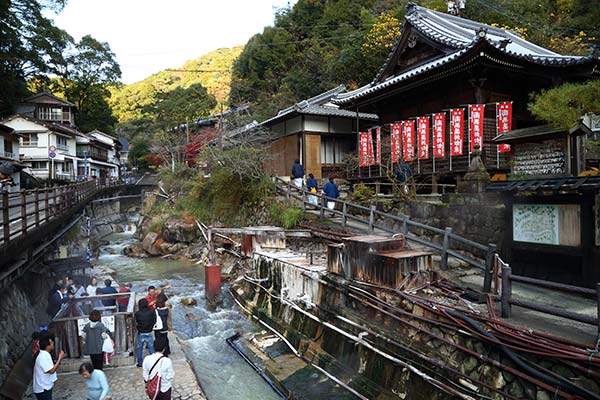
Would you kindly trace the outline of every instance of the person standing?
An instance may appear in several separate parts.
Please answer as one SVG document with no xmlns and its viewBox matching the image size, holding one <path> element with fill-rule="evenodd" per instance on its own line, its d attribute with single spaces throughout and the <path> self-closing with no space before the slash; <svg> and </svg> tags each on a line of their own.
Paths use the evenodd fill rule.
<svg viewBox="0 0 600 400">
<path fill-rule="evenodd" d="M 167 299 L 166 294 L 162 293 L 157 296 L 156 303 L 155 311 L 156 315 L 156 322 L 154 326 L 155 341 L 159 339 L 159 338 L 163 338 L 166 344 L 163 354 L 167 357 L 170 353 L 170 349 L 168 335 L 169 332 L 172 331 L 172 314 L 170 308 L 170 304 L 167 303 Z"/>
<path fill-rule="evenodd" d="M 138 306 L 139 310 L 135 313 L 135 320 L 138 333 L 137 338 L 137 346 L 136 350 L 137 360 L 136 367 L 142 367 L 143 357 L 143 348 L 145 343 L 150 355 L 154 353 L 154 345 L 153 328 L 156 322 L 156 312 L 148 308 L 148 301 L 145 297 L 138 301 Z"/>
<path fill-rule="evenodd" d="M 335 210 L 335 202 L 331 199 L 337 199 L 340 194 L 337 186 L 334 182 L 334 178 L 331 176 L 329 176 L 329 181 L 324 185 L 322 190 L 324 195 L 327 196 L 327 208 L 331 210 Z"/>
<path fill-rule="evenodd" d="M 309 177 L 306 182 L 307 189 L 311 194 L 308 199 L 310 204 L 317 206 L 317 201 L 318 200 L 316 195 L 318 190 L 318 183 L 313 174 L 309 173 Z"/>
<path fill-rule="evenodd" d="M 292 167 L 292 176 L 294 185 L 298 188 L 302 188 L 303 180 L 305 174 L 303 166 L 300 164 L 300 160 L 296 159 Z"/>
<path fill-rule="evenodd" d="M 90 284 L 88 285 L 86 289 L 88 296 L 94 296 L 96 295 L 97 283 L 97 278 L 92 276 Z"/>
<path fill-rule="evenodd" d="M 99 370 L 94 369 L 93 365 L 89 363 L 82 363 L 79 369 L 79 374 L 83 377 L 88 389 L 87 400 L 109 400 L 111 399 L 108 381 L 104 372 Z"/>
<path fill-rule="evenodd" d="M 112 281 L 109 279 L 104 280 L 105 286 L 102 290 L 102 294 L 114 294 L 118 293 L 116 289 L 117 288 L 111 287 Z M 116 305 L 116 300 L 114 299 L 110 299 L 106 300 L 102 300 L 103 305 L 106 307 L 115 307 Z"/>
<path fill-rule="evenodd" d="M 61 284 L 57 284 L 56 288 L 53 292 L 49 294 L 48 303 L 46 311 L 48 315 L 52 318 L 56 315 L 61 308 L 63 304 L 69 300 L 69 296 L 67 296 L 67 288 Z"/>
<path fill-rule="evenodd" d="M 89 355 L 94 369 L 101 370 L 103 369 L 103 332 L 112 338 L 112 334 L 110 332 L 101 321 L 101 313 L 97 310 L 92 310 L 89 316 L 89 321 L 83 328 L 83 334 L 82 336 L 84 341 L 83 350 L 84 354 Z"/>
<path fill-rule="evenodd" d="M 148 288 L 146 297 L 145 297 L 148 302 L 148 307 L 150 310 L 154 310 L 156 301 L 157 295 L 155 292 L 156 290 L 154 286 L 149 286 Z"/>
<path fill-rule="evenodd" d="M 56 371 L 65 355 L 64 351 L 61 351 L 58 356 L 56 363 L 54 363 L 50 354 L 54 349 L 54 340 L 49 336 L 43 336 L 39 341 L 40 349 L 35 359 L 33 375 L 33 391 L 37 400 L 52 400 L 52 390 L 57 377 Z"/>
<path fill-rule="evenodd" d="M 119 312 L 126 312 L 129 301 L 129 297 L 121 297 L 117 299 L 118 311 Z M 119 289 L 119 293 L 128 293 L 131 291 L 131 287 L 132 287 L 131 283 L 127 283 L 125 284 L 121 284 Z"/>
<path fill-rule="evenodd" d="M 145 357 L 143 364 L 143 378 L 146 385 L 158 374 L 160 378 L 160 384 L 158 393 L 155 399 L 158 400 L 171 400 L 172 396 L 172 388 L 174 377 L 174 372 L 171 360 L 163 354 L 168 344 L 163 337 L 161 337 L 156 339 L 155 344 L 155 352 Z"/>
</svg>

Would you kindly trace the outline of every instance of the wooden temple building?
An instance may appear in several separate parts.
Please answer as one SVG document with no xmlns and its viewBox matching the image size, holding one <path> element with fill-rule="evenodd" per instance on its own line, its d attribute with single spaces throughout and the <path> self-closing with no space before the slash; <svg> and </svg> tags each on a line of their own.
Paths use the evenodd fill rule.
<svg viewBox="0 0 600 400">
<path fill-rule="evenodd" d="M 528 42 L 513 32 L 428 9 L 409 3 L 401 33 L 388 58 L 372 82 L 353 91 L 338 94 L 331 102 L 355 113 L 377 113 L 382 129 L 382 142 L 390 141 L 390 123 L 411 120 L 437 113 L 445 113 L 446 123 L 445 157 L 433 159 L 433 142 L 430 135 L 428 156 L 425 160 L 415 156 L 412 165 L 416 177 L 424 180 L 435 176 L 440 182 L 454 183 L 466 172 L 470 157 L 468 144 L 469 126 L 468 105 L 485 105 L 484 113 L 482 151 L 483 160 L 490 173 L 509 171 L 509 153 L 498 153 L 498 145 L 491 140 L 497 136 L 496 105 L 502 102 L 512 102 L 512 129 L 518 129 L 539 125 L 527 110 L 530 93 L 553 87 L 568 81 L 583 81 L 600 77 L 599 60 L 592 57 L 564 56 Z M 464 109 L 464 136 L 462 155 L 450 157 L 450 111 L 454 109 Z M 377 177 L 381 169 L 376 165 L 360 168 L 360 178 Z"/>
<path fill-rule="evenodd" d="M 270 143 L 271 158 L 265 161 L 267 172 L 274 176 L 290 176 L 292 164 L 298 158 L 304 166 L 306 174 L 313 173 L 317 179 L 326 178 L 331 174 L 341 177 L 346 175 L 344 159 L 355 154 L 357 146 L 357 135 L 360 129 L 365 129 L 378 124 L 378 115 L 366 113 L 358 113 L 342 109 L 331 103 L 331 98 L 346 91 L 345 86 L 339 86 L 333 89 L 297 103 L 287 108 L 280 110 L 277 115 L 251 128 L 255 129 L 266 128 L 271 132 Z"/>
</svg>

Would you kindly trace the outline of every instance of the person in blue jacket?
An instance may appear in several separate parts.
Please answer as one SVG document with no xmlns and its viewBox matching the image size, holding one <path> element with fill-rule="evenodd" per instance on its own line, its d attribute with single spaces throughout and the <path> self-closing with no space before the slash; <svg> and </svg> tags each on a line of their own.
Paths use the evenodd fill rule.
<svg viewBox="0 0 600 400">
<path fill-rule="evenodd" d="M 309 203 L 316 206 L 318 201 L 316 194 L 317 194 L 318 188 L 318 183 L 313 174 L 309 173 L 309 177 L 306 181 L 307 190 L 311 193 L 313 193 L 316 195 L 309 195 L 308 199 Z"/>
<path fill-rule="evenodd" d="M 300 160 L 296 159 L 292 167 L 292 176 L 294 185 L 298 188 L 302 188 L 303 180 L 305 173 L 303 166 L 300 164 Z"/>
<path fill-rule="evenodd" d="M 330 199 L 337 199 L 340 194 L 337 186 L 334 182 L 334 178 L 331 176 L 329 176 L 328 182 L 324 185 L 322 191 L 324 195 L 328 197 L 327 202 L 327 208 L 331 210 L 335 210 L 335 201 Z"/>
</svg>

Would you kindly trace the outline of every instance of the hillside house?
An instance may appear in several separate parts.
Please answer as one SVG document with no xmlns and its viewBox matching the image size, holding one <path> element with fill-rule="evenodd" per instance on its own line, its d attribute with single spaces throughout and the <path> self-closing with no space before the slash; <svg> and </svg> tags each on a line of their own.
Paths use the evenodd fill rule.
<svg viewBox="0 0 600 400">
<path fill-rule="evenodd" d="M 4 124 L 0 124 L 0 163 L 8 162 L 13 163 L 19 163 L 20 139 L 19 135 L 15 133 L 14 129 Z M 16 186 L 3 186 L 1 190 L 5 190 L 12 192 L 20 190 L 20 173 L 15 173 L 11 175 L 11 177 Z"/>
</svg>

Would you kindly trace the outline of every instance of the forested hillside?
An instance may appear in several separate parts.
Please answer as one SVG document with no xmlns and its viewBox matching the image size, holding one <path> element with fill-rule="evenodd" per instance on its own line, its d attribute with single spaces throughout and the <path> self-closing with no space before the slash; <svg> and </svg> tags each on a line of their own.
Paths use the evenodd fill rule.
<svg viewBox="0 0 600 400">
<path fill-rule="evenodd" d="M 117 128 L 119 132 L 128 136 L 135 136 L 140 133 L 152 134 L 156 127 L 156 110 L 154 106 L 158 97 L 171 93 L 176 89 L 189 89 L 192 85 L 199 84 L 204 87 L 210 96 L 214 96 L 216 103 L 207 111 L 199 114 L 204 114 L 218 111 L 223 104 L 227 105 L 228 101 L 232 66 L 235 60 L 242 51 L 242 47 L 218 49 L 186 63 L 178 68 L 162 71 L 134 84 L 113 88 L 111 100 L 113 111 L 119 122 Z"/>
<path fill-rule="evenodd" d="M 278 11 L 274 27 L 268 27 L 250 39 L 234 66 L 230 102 L 234 104 L 249 102 L 254 104 L 253 110 L 258 120 L 269 117 L 278 110 L 300 99 L 312 96 L 342 83 L 351 89 L 370 82 L 382 64 L 399 33 L 408 0 L 299 0 L 293 7 Z M 592 44 L 597 44 L 600 33 L 600 8 L 597 1 L 575 0 L 467 0 L 463 17 L 516 30 L 533 42 L 564 54 L 589 54 Z M 443 0 L 412 0 L 419 5 L 446 12 L 448 3 Z"/>
</svg>

